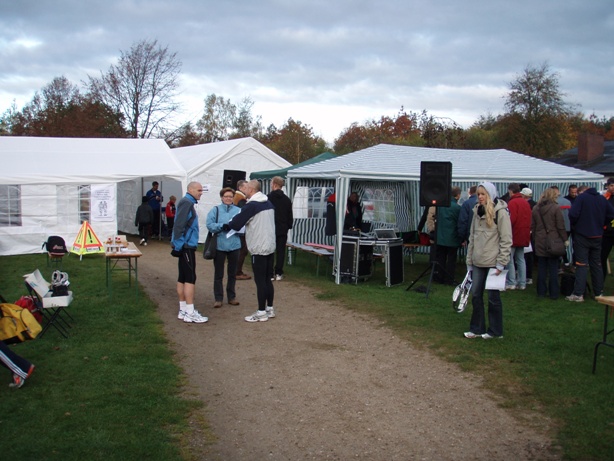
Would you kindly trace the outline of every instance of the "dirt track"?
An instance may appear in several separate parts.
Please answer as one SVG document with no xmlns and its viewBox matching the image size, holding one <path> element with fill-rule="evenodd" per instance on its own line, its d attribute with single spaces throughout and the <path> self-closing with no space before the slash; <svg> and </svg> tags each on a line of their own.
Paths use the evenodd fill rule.
<svg viewBox="0 0 614 461">
<path fill-rule="evenodd" d="M 256 309 L 254 280 L 236 282 L 240 306 L 223 305 L 221 309 L 213 309 L 212 263 L 199 258 L 196 304 L 201 313 L 211 319 L 205 324 L 185 324 L 176 318 L 178 307 L 175 290 L 176 260 L 170 256 L 168 242 L 150 242 L 139 262 L 139 279 L 152 299 L 157 302 L 166 333 L 189 380 L 188 391 L 206 403 L 205 417 L 210 423 L 217 440 L 209 446 L 197 438 L 184 441 L 204 460 L 418 460 L 499 460 L 556 459 L 547 437 L 519 423 L 481 389 L 479 377 L 472 376 L 426 352 L 416 350 L 372 319 L 358 315 L 330 302 L 317 300 L 309 289 L 289 279 L 275 283 L 276 318 L 263 323 L 249 324 L 242 319 Z"/>
</svg>

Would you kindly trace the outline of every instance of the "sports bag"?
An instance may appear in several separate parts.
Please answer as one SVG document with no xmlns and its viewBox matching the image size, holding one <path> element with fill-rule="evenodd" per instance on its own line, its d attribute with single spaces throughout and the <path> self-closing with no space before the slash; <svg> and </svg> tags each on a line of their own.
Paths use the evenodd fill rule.
<svg viewBox="0 0 614 461">
<path fill-rule="evenodd" d="M 23 296 L 14 303 L 14 304 L 19 306 L 30 311 L 38 322 L 41 323 L 43 319 L 43 317 L 32 296 Z"/>
<path fill-rule="evenodd" d="M 203 255 L 204 259 L 210 260 L 214 259 L 217 251 L 217 234 L 212 234 L 210 231 L 207 236 L 206 240 L 204 244 L 204 250 Z"/>
<path fill-rule="evenodd" d="M 28 310 L 14 304 L 6 303 L 1 303 L 0 308 L 0 339 L 9 344 L 34 339 L 43 330 L 40 324 Z"/>
</svg>

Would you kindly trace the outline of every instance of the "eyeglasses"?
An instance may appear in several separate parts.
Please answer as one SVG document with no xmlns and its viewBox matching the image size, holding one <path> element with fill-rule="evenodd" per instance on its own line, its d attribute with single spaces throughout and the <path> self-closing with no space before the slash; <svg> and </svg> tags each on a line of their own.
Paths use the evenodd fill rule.
<svg viewBox="0 0 614 461">
<path fill-rule="evenodd" d="M 223 198 L 230 198 L 230 199 L 234 198 L 234 196 L 224 195 Z"/>
</svg>

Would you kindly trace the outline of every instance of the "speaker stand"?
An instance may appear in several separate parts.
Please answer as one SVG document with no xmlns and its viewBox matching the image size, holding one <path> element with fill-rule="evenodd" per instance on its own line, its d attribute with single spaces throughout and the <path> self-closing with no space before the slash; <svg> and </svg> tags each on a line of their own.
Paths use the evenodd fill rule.
<svg viewBox="0 0 614 461">
<path fill-rule="evenodd" d="M 433 244 L 435 251 L 430 254 L 430 263 L 428 267 L 407 287 L 405 291 L 409 291 L 412 287 L 430 271 L 429 278 L 426 291 L 426 298 L 428 299 L 433 278 L 437 266 L 441 272 L 446 275 L 449 279 L 453 281 L 452 283 L 455 284 L 453 276 L 447 272 L 443 266 L 437 261 L 437 255 L 436 251 L 437 241 L 437 227 L 438 207 L 435 207 L 435 236 Z"/>
</svg>

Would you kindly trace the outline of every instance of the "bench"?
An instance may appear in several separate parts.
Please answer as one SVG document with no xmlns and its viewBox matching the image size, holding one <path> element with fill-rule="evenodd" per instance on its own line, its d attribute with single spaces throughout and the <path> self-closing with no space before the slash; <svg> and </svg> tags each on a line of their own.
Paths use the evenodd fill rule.
<svg viewBox="0 0 614 461">
<path fill-rule="evenodd" d="M 334 255 L 334 247 L 327 245 L 322 245 L 311 243 L 302 244 L 298 243 L 288 242 L 286 245 L 288 249 L 288 265 L 292 265 L 295 256 L 298 250 L 315 255 L 317 260 L 316 269 L 316 275 L 319 276 L 320 260 L 323 257 L 330 259 L 330 257 Z"/>
</svg>

